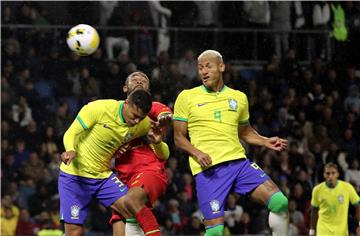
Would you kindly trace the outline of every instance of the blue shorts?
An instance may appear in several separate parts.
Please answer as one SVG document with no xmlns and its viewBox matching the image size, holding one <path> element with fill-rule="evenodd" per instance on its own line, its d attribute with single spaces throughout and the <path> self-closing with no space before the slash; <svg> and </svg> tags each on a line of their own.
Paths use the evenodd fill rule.
<svg viewBox="0 0 360 236">
<path fill-rule="evenodd" d="M 114 173 L 109 178 L 103 179 L 95 179 L 71 175 L 60 171 L 58 182 L 58 188 L 60 196 L 60 219 L 66 223 L 77 224 L 82 224 L 84 223 L 88 213 L 88 208 L 93 198 L 95 198 L 103 205 L 107 207 L 111 206 L 114 202 L 123 196 L 128 192 L 128 187 L 118 179 Z"/>
<path fill-rule="evenodd" d="M 270 178 L 267 175 L 256 163 L 252 163 L 247 159 L 240 159 L 238 160 L 230 161 L 219 164 L 198 174 L 195 176 L 196 184 L 197 196 L 200 210 L 203 214 L 205 219 L 208 220 L 220 217 L 224 215 L 225 205 L 229 192 L 233 190 L 233 191 L 242 195 L 245 195 L 250 192 Z"/>
</svg>

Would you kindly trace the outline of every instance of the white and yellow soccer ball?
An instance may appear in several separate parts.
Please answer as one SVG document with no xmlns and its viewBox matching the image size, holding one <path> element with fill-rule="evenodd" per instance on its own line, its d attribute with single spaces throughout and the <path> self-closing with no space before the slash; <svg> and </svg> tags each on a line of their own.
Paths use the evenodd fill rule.
<svg viewBox="0 0 360 236">
<path fill-rule="evenodd" d="M 80 24 L 71 28 L 68 33 L 66 38 L 68 47 L 76 54 L 80 56 L 86 56 L 90 55 L 95 52 L 99 45 L 100 40 L 99 35 L 95 28 L 89 25 L 85 24 Z"/>
</svg>

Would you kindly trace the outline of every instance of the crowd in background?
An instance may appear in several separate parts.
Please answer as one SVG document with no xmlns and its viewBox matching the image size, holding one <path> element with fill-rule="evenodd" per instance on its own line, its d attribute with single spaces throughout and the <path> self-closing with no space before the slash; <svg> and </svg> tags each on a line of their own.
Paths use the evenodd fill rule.
<svg viewBox="0 0 360 236">
<path fill-rule="evenodd" d="M 55 47 L 54 42 L 63 45 L 64 37 L 47 30 L 35 29 L 17 30 L 2 27 L 1 81 L 1 229 L 13 229 L 14 234 L 1 233 L 5 235 L 32 235 L 44 228 L 62 228 L 59 219 L 59 196 L 57 190 L 57 178 L 59 171 L 60 155 L 63 150 L 62 137 L 82 105 L 96 99 L 123 99 L 127 96 L 122 91 L 126 76 L 137 69 L 144 72 L 151 78 L 151 92 L 154 99 L 172 107 L 178 92 L 201 84 L 197 77 L 197 56 L 202 50 L 197 47 L 184 47 L 182 56 L 176 59 L 165 50 L 156 53 L 155 36 L 147 37 L 145 31 L 142 43 L 144 50 L 135 58 L 131 52 L 132 45 L 129 39 L 129 52 L 122 53 L 120 49 L 111 60 L 104 44 L 90 57 L 77 57 L 64 47 Z M 299 235 L 308 233 L 311 191 L 316 184 L 322 181 L 323 164 L 335 161 L 340 167 L 341 179 L 348 181 L 360 192 L 360 71 L 359 62 L 350 57 L 343 58 L 342 62 L 334 61 L 326 64 L 322 58 L 322 51 L 315 52 L 310 65 L 300 65 L 297 51 L 288 44 L 280 58 L 274 47 L 266 65 L 260 70 L 249 67 L 240 68 L 228 63 L 223 78 L 227 86 L 243 91 L 248 96 L 251 124 L 264 136 L 277 136 L 289 139 L 289 149 L 280 153 L 244 144 L 249 158 L 257 163 L 280 187 L 289 199 L 290 223 L 291 235 Z M 166 194 L 156 203 L 154 211 L 165 235 L 187 234 L 198 235 L 204 231 L 200 213 L 197 207 L 193 179 L 188 166 L 187 155 L 175 149 L 170 128 L 166 139 L 171 151 L 166 170 L 169 178 L 169 184 Z M 267 223 L 267 209 L 244 200 L 246 196 L 231 194 L 227 200 L 229 211 L 225 214 L 226 234 L 269 234 Z M 31 24 L 52 24 L 45 10 L 30 4 L 24 4 L 18 7 L 2 7 L 2 23 Z M 107 223 L 111 214 L 109 210 L 94 202 L 86 225 L 89 235 L 111 235 L 111 228 Z M 211 28 L 221 21 L 211 22 L 203 21 L 196 23 L 197 18 L 184 22 L 169 4 L 165 3 L 172 13 L 171 24 L 182 26 L 206 25 Z M 223 26 L 235 27 L 237 23 L 225 17 L 224 11 L 219 11 Z M 195 7 L 207 2 L 191 3 L 195 12 L 210 6 Z M 358 224 L 350 217 L 350 231 Z M 255 22 L 246 21 L 251 28 Z M 222 48 L 213 48 L 221 52 Z M 154 40 L 149 45 L 147 40 Z"/>
</svg>

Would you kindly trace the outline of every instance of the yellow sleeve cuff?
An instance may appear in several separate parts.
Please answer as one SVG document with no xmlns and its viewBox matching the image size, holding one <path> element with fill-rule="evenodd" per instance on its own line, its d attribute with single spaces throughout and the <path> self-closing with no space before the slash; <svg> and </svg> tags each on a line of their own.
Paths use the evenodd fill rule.
<svg viewBox="0 0 360 236">
<path fill-rule="evenodd" d="M 166 160 L 169 158 L 170 152 L 168 146 L 165 142 L 164 143 L 163 141 L 158 144 L 151 144 L 152 148 L 153 149 L 155 154 L 159 159 Z"/>
</svg>

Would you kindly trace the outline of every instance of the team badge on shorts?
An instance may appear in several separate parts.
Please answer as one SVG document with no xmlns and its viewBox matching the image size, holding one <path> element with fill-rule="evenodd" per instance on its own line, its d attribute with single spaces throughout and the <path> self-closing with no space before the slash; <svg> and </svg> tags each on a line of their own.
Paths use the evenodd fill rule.
<svg viewBox="0 0 360 236">
<path fill-rule="evenodd" d="M 79 215 L 80 207 L 76 205 L 72 205 L 71 208 L 71 219 L 79 219 Z"/>
<path fill-rule="evenodd" d="M 344 201 L 344 194 L 343 196 L 342 194 L 338 196 L 338 200 L 341 205 Z"/>
<path fill-rule="evenodd" d="M 212 200 L 210 203 L 211 208 L 213 212 L 213 214 L 214 214 L 218 213 L 220 209 L 220 205 L 218 200 Z"/>
<path fill-rule="evenodd" d="M 238 104 L 236 100 L 234 99 L 229 99 L 229 106 L 230 110 L 236 111 L 238 107 Z"/>
</svg>

